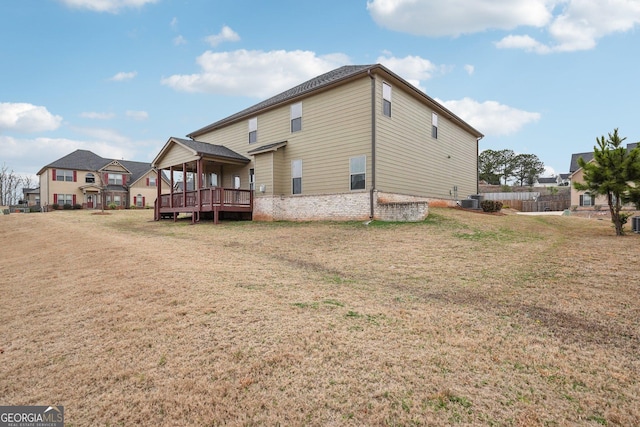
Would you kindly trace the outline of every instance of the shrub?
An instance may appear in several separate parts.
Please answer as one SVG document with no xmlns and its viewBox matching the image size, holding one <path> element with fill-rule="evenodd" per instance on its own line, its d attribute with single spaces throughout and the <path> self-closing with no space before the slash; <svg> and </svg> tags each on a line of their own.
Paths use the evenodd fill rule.
<svg viewBox="0 0 640 427">
<path fill-rule="evenodd" d="M 111 202 L 108 206 L 109 209 L 113 210 L 117 209 L 117 205 L 116 204 L 112 202 L 112 204 Z"/>
<path fill-rule="evenodd" d="M 60 209 L 60 205 L 58 203 L 54 203 L 50 205 L 52 210 L 56 210 Z"/>
<path fill-rule="evenodd" d="M 29 207 L 29 211 L 32 213 L 36 212 L 40 212 L 41 209 L 39 205 L 38 207 L 37 205 L 35 206 L 31 206 Z"/>
<path fill-rule="evenodd" d="M 82 205 L 77 203 L 73 205 L 73 209 L 82 209 Z"/>
<path fill-rule="evenodd" d="M 63 205 L 63 209 L 66 210 L 70 210 L 72 209 L 72 205 L 67 203 Z"/>
<path fill-rule="evenodd" d="M 490 200 L 485 200 L 481 202 L 481 207 L 484 212 L 498 212 L 502 209 L 503 205 L 504 204 L 500 201 Z"/>
</svg>

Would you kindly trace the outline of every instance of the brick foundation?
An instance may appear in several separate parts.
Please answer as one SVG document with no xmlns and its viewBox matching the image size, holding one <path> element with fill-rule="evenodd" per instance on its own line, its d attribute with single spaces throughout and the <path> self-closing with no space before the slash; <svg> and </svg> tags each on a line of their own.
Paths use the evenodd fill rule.
<svg viewBox="0 0 640 427">
<path fill-rule="evenodd" d="M 254 199 L 254 206 L 253 219 L 257 221 L 298 221 L 331 220 L 335 221 L 366 220 L 370 219 L 370 192 L 355 192 L 338 194 L 320 195 L 270 196 L 259 196 Z M 428 202 L 426 198 L 389 193 L 374 192 L 374 219 L 385 221 L 420 221 L 425 219 L 428 214 Z"/>
</svg>

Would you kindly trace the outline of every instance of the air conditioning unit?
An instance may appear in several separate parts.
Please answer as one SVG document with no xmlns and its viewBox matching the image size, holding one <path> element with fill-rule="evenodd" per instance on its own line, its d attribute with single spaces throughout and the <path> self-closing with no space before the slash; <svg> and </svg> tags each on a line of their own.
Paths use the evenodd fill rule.
<svg viewBox="0 0 640 427">
<path fill-rule="evenodd" d="M 640 233 L 640 216 L 635 216 L 631 218 L 632 222 L 632 231 L 635 233 Z"/>
<path fill-rule="evenodd" d="M 474 199 L 464 199 L 460 201 L 461 205 L 462 208 L 471 209 L 479 209 L 479 204 L 478 200 Z"/>
</svg>

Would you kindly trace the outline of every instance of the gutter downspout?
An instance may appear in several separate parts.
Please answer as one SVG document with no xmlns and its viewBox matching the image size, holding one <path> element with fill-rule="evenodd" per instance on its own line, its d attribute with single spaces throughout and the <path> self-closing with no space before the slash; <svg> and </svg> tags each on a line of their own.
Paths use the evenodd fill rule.
<svg viewBox="0 0 640 427">
<path fill-rule="evenodd" d="M 373 220 L 375 211 L 374 197 L 374 193 L 376 189 L 376 82 L 375 77 L 371 73 L 371 69 L 369 69 L 367 73 L 371 80 L 371 156 L 372 162 L 371 171 L 372 177 L 370 193 L 370 220 Z"/>
</svg>

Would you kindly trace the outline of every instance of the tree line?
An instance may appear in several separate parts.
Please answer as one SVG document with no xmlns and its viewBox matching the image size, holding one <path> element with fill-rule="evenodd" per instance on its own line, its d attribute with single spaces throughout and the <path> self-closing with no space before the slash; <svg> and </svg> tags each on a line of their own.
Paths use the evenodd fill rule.
<svg viewBox="0 0 640 427">
<path fill-rule="evenodd" d="M 6 206 L 18 204 L 19 201 L 23 199 L 23 194 L 22 190 L 25 188 L 29 188 L 33 185 L 31 177 L 18 175 L 5 164 L 0 167 L 0 205 Z"/>
<path fill-rule="evenodd" d="M 494 150 L 488 149 L 481 152 L 478 160 L 479 174 L 479 178 L 492 185 L 506 184 L 513 179 L 519 186 L 533 186 L 545 169 L 544 163 L 534 154 L 516 154 L 512 149 Z"/>
</svg>

